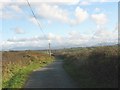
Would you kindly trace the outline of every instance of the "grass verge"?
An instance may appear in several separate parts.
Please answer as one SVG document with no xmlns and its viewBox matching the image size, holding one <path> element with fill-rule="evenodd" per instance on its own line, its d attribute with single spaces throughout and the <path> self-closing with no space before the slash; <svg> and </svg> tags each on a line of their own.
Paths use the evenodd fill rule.
<svg viewBox="0 0 120 90">
<path fill-rule="evenodd" d="M 76 81 L 77 81 L 78 84 L 80 88 L 95 88 L 96 84 L 94 79 L 92 77 L 91 73 L 85 68 L 80 68 L 78 69 L 75 65 L 69 64 L 65 64 L 68 62 L 65 61 L 63 66 L 66 72 Z"/>
<path fill-rule="evenodd" d="M 116 46 L 108 46 L 106 47 L 99 47 L 86 49 L 86 48 L 79 51 L 78 53 L 77 49 L 75 53 L 75 50 L 73 54 L 73 52 L 70 52 L 65 54 L 64 53 L 62 57 L 64 57 L 64 68 L 71 76 L 73 78 L 77 81 L 81 89 L 82 88 L 118 88 L 118 57 L 119 59 L 118 47 Z"/>
<path fill-rule="evenodd" d="M 43 58 L 45 57 L 30 59 L 29 62 L 26 62 L 25 65 L 22 66 L 22 63 L 21 65 L 16 63 L 17 64 L 12 63 L 6 64 L 7 70 L 5 69 L 2 70 L 7 71 L 3 73 L 2 87 L 3 89 L 8 88 L 23 88 L 30 74 L 35 70 L 43 67 L 53 62 L 54 61 L 54 57 L 45 56 L 47 57 Z"/>
</svg>

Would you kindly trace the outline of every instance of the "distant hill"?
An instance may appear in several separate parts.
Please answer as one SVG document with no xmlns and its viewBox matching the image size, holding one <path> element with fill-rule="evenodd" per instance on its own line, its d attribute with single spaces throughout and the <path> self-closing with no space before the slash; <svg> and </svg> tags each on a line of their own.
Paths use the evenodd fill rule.
<svg viewBox="0 0 120 90">
<path fill-rule="evenodd" d="M 109 42 L 105 42 L 103 43 L 99 43 L 94 46 L 108 46 L 117 45 L 117 42 L 116 44 L 114 43 Z"/>
</svg>

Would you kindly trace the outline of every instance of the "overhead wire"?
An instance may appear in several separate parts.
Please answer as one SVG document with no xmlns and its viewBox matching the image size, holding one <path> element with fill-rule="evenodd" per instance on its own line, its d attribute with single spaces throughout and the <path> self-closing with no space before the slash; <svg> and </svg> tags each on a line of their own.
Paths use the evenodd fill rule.
<svg viewBox="0 0 120 90">
<path fill-rule="evenodd" d="M 47 38 L 45 34 L 39 21 L 38 20 L 38 19 L 35 14 L 28 0 L 26 0 L 29 7 L 33 15 L 33 16 L 35 19 L 38 25 L 44 36 L 45 40 L 47 40 Z"/>
<path fill-rule="evenodd" d="M 44 35 L 44 38 L 49 41 L 50 44 L 50 40 L 48 40 L 41 26 L 41 25 L 38 20 L 30 4 L 28 0 L 27 1 L 27 3 L 30 8 L 31 12 L 32 12 L 33 16 L 37 22 L 39 26 L 40 29 Z M 59 45 L 62 47 L 64 46 Z"/>
<path fill-rule="evenodd" d="M 45 34 L 39 21 L 38 20 L 38 19 L 35 14 L 28 0 L 26 0 L 29 7 L 33 15 L 33 16 L 35 19 L 38 25 L 44 36 L 45 40 L 48 40 L 49 41 Z M 81 2 L 78 2 L 77 6 L 79 6 L 79 3 Z M 59 46 L 61 46 L 60 44 Z M 62 47 L 63 47 L 63 46 L 62 45 Z"/>
</svg>

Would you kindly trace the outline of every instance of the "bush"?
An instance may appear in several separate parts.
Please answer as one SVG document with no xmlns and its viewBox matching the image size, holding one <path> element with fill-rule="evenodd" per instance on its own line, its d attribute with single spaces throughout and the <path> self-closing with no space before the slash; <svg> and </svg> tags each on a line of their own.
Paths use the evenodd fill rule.
<svg viewBox="0 0 120 90">
<path fill-rule="evenodd" d="M 102 47 L 88 48 L 87 48 L 79 50 L 79 51 L 77 50 L 73 52 L 75 53 L 71 52 L 64 54 L 65 62 L 65 67 L 70 68 L 72 69 L 69 69 L 72 70 L 73 67 L 75 71 L 75 68 L 77 72 L 73 72 L 76 73 L 76 77 L 79 78 L 78 81 L 79 83 L 80 81 L 80 86 L 83 81 L 87 79 L 89 82 L 90 78 L 92 78 L 90 82 L 91 83 L 93 83 L 93 86 L 91 84 L 91 87 L 116 87 L 118 86 L 118 56 L 119 58 L 118 47 L 116 46 L 106 46 Z M 81 83 L 80 79 L 81 81 L 81 76 L 85 76 L 88 78 L 84 78 Z M 90 75 L 86 75 L 86 72 L 90 73 L 88 74 Z M 85 82 L 83 86 L 87 86 L 85 84 Z M 73 71 L 69 71 L 71 72 Z M 87 82 L 86 84 L 88 84 Z"/>
</svg>

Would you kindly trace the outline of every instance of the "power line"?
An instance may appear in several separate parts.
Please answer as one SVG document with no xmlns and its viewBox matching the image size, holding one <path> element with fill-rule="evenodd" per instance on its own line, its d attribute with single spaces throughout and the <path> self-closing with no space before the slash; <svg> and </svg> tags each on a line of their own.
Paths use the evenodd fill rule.
<svg viewBox="0 0 120 90">
<path fill-rule="evenodd" d="M 30 4 L 28 0 L 27 1 L 27 3 L 30 8 L 31 12 L 32 12 L 33 16 L 35 19 L 39 27 L 43 34 L 45 39 L 47 40 L 47 38 L 41 26 L 41 25 L 38 20 Z"/>
<path fill-rule="evenodd" d="M 32 9 L 32 8 L 28 0 L 27 1 L 27 3 L 30 8 L 31 12 L 32 12 L 33 16 L 37 22 L 38 25 L 44 36 L 45 40 L 47 40 L 47 38 L 41 26 L 41 25 L 38 20 L 33 10 Z M 50 43 L 49 41 L 49 54 L 51 57 L 51 52 Z"/>
</svg>

